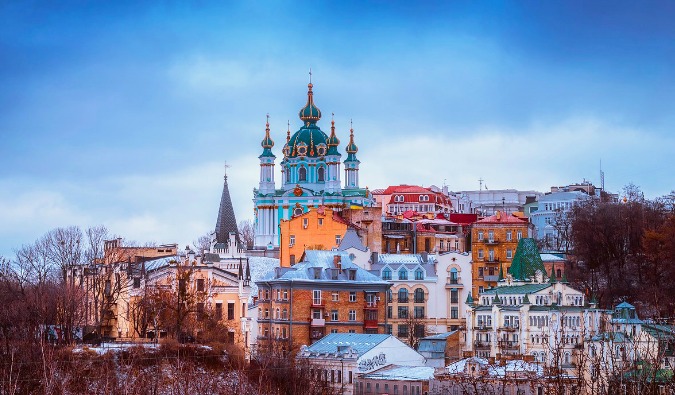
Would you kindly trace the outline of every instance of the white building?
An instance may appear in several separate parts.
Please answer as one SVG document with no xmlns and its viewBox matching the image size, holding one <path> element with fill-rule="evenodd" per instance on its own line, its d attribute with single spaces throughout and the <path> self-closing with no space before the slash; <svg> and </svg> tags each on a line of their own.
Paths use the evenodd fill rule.
<svg viewBox="0 0 675 395">
<path fill-rule="evenodd" d="M 546 241 L 547 248 L 563 251 L 569 248 L 568 232 L 570 231 L 570 224 L 567 216 L 575 205 L 592 198 L 582 191 L 571 191 L 569 192 L 558 192 L 547 194 L 539 198 L 537 210 L 530 213 L 530 221 L 534 226 L 534 234 L 536 239 Z"/>
<path fill-rule="evenodd" d="M 536 200 L 543 195 L 541 192 L 533 191 L 521 191 L 513 189 L 497 190 L 492 190 L 483 189 L 476 191 L 467 191 L 449 192 L 454 195 L 453 206 L 458 213 L 475 213 L 484 216 L 489 216 L 493 215 L 498 211 L 509 213 L 522 211 L 525 204 Z"/>
<path fill-rule="evenodd" d="M 357 375 L 366 374 L 389 365 L 410 366 L 424 366 L 424 357 L 394 336 L 382 334 L 335 333 L 326 336 L 309 346 L 303 346 L 297 358 L 303 359 L 310 363 L 313 380 L 329 382 L 332 388 L 342 394 L 350 395 L 356 393 L 354 384 L 357 380 Z"/>
</svg>

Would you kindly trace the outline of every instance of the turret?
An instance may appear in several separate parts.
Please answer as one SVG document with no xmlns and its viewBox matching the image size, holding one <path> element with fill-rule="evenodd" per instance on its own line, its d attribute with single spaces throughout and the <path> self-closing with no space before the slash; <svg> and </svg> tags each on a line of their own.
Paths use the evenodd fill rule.
<svg viewBox="0 0 675 395">
<path fill-rule="evenodd" d="M 258 193 L 262 195 L 266 195 L 274 192 L 275 188 L 274 174 L 275 156 L 271 150 L 274 145 L 274 141 L 270 138 L 269 115 L 267 116 L 265 136 L 261 143 L 263 150 L 262 154 L 259 156 L 260 162 L 260 176 Z"/>
<path fill-rule="evenodd" d="M 350 140 L 348 144 L 345 149 L 348 155 L 344 162 L 345 168 L 345 189 L 352 189 L 359 188 L 359 182 L 358 175 L 359 165 L 360 161 L 357 159 L 356 154 L 358 152 L 358 148 L 354 142 L 354 131 L 352 126 L 350 129 Z"/>
</svg>

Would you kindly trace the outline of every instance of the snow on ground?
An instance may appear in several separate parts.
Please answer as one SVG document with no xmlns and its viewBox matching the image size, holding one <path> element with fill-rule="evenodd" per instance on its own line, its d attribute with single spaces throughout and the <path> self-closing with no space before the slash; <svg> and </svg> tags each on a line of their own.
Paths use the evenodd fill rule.
<svg viewBox="0 0 675 395">
<path fill-rule="evenodd" d="M 87 351 L 91 351 L 96 353 L 100 355 L 103 355 L 109 352 L 117 352 L 127 350 L 131 348 L 138 347 L 142 347 L 146 349 L 158 349 L 161 345 L 154 343 L 103 343 L 99 346 L 91 346 L 83 345 L 75 347 L 73 350 L 74 353 L 78 353 Z"/>
</svg>

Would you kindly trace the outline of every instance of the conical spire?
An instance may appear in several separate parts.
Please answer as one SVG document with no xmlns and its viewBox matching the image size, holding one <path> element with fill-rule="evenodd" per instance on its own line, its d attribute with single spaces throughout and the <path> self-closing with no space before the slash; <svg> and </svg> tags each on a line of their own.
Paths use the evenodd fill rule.
<svg viewBox="0 0 675 395">
<path fill-rule="evenodd" d="M 337 150 L 337 148 L 340 143 L 340 141 L 337 137 L 335 132 L 335 128 L 334 113 L 332 114 L 331 127 L 331 133 L 326 143 L 328 147 L 328 155 L 338 155 L 339 153 Z"/>
<path fill-rule="evenodd" d="M 555 272 L 552 268 L 551 273 L 549 280 L 550 285 L 551 284 L 555 284 L 557 281 L 556 277 L 555 276 Z"/>
<path fill-rule="evenodd" d="M 568 284 L 569 282 L 566 276 L 566 271 L 563 271 L 562 280 L 561 278 L 561 283 Z"/>
<path fill-rule="evenodd" d="M 263 152 L 260 157 L 274 157 L 274 156 L 271 150 L 274 145 L 274 141 L 272 140 L 270 135 L 269 118 L 269 114 L 267 114 L 266 119 L 266 123 L 265 136 L 261 143 L 261 145 L 263 148 Z"/>
<path fill-rule="evenodd" d="M 349 143 L 345 149 L 348 154 L 353 155 L 351 154 L 356 154 L 358 151 L 358 147 L 355 145 L 354 140 L 354 132 L 353 127 L 350 127 L 350 139 Z"/>
<path fill-rule="evenodd" d="M 531 304 L 531 302 L 530 302 L 527 294 L 525 294 L 525 295 L 522 302 L 523 306 L 525 304 Z"/>
<path fill-rule="evenodd" d="M 468 292 L 468 295 L 466 299 L 466 304 L 469 305 L 473 305 L 474 301 L 472 297 L 472 296 L 471 292 Z"/>
<path fill-rule="evenodd" d="M 504 280 L 504 276 L 503 265 L 500 264 L 500 268 L 499 272 L 498 281 L 502 281 Z"/>
<path fill-rule="evenodd" d="M 227 244 L 229 240 L 229 234 L 233 232 L 235 233 L 237 242 L 240 241 L 238 232 L 237 223 L 234 212 L 227 182 L 227 175 L 225 172 L 224 179 L 224 183 L 217 220 L 216 227 L 215 225 L 216 239 L 217 243 L 223 243 Z"/>
<path fill-rule="evenodd" d="M 541 259 L 535 240 L 531 238 L 522 238 L 519 242 L 511 265 L 508 270 L 514 280 L 524 281 L 528 281 L 535 276 L 536 271 L 539 270 L 545 276 L 547 272 Z"/>
<path fill-rule="evenodd" d="M 496 305 L 501 305 L 501 300 L 498 295 L 498 293 L 495 293 L 495 296 L 493 300 L 493 304 Z"/>
</svg>

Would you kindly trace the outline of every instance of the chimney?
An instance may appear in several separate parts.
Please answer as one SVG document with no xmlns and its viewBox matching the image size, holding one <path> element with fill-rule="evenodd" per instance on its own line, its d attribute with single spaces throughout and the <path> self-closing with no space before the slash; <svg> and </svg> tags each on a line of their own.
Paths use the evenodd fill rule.
<svg viewBox="0 0 675 395">
<path fill-rule="evenodd" d="M 427 263 L 428 259 L 428 252 L 424 251 L 420 253 L 421 257 L 423 263 Z"/>
<path fill-rule="evenodd" d="M 372 252 L 371 255 L 371 264 L 375 264 L 378 263 L 378 252 Z"/>
<path fill-rule="evenodd" d="M 334 266 L 339 268 L 341 265 L 341 255 L 337 255 L 337 253 L 334 257 L 333 262 Z"/>
</svg>

